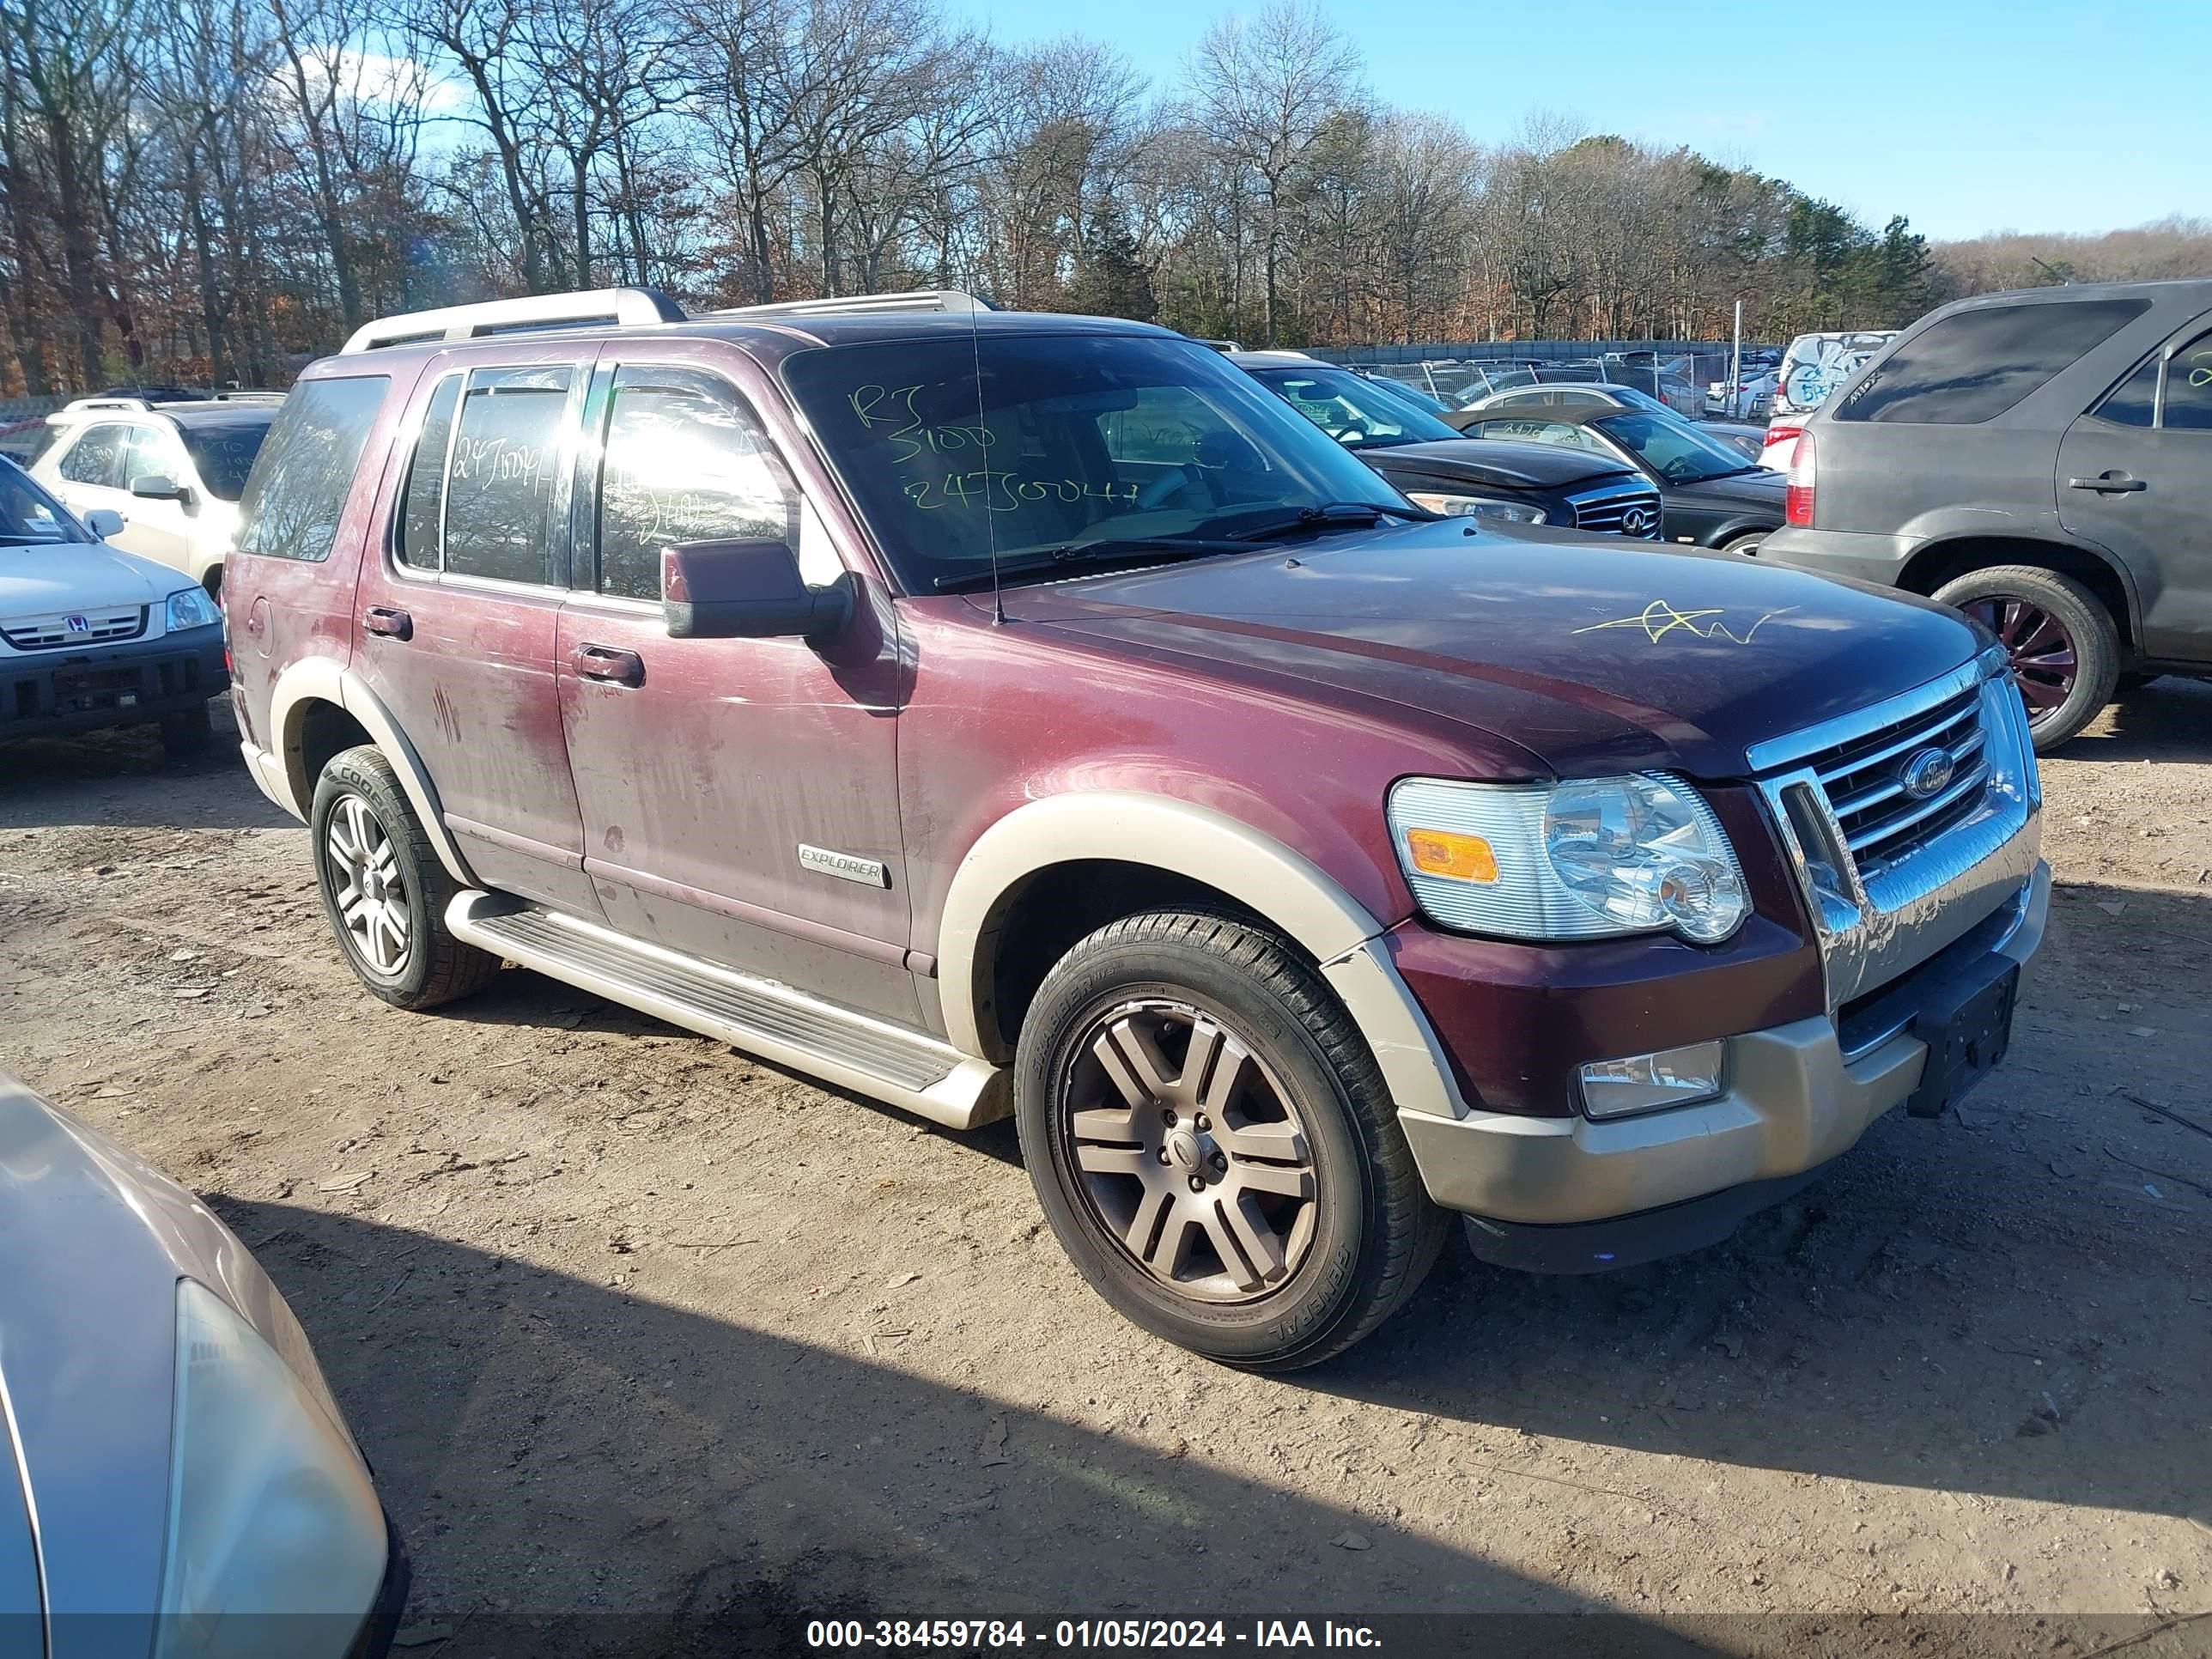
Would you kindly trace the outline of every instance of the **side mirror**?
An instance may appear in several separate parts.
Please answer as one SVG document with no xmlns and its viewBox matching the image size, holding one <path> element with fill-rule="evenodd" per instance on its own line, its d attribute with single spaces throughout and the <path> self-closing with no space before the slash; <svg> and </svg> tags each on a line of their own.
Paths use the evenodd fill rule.
<svg viewBox="0 0 2212 1659">
<path fill-rule="evenodd" d="M 662 550 L 662 584 L 667 631 L 672 638 L 802 637 L 814 641 L 831 636 L 848 624 L 855 605 L 849 574 L 824 588 L 809 587 L 800 574 L 795 551 L 783 540 L 760 538 L 704 541 L 672 544 Z"/>
<path fill-rule="evenodd" d="M 131 493 L 137 498 L 189 503 L 191 495 L 191 489 L 167 475 L 150 474 L 134 477 L 131 482 Z"/>
<path fill-rule="evenodd" d="M 88 530 L 98 539 L 105 541 L 121 532 L 127 523 L 123 514 L 112 509 L 100 508 L 90 510 L 83 515 L 83 521 Z"/>
</svg>

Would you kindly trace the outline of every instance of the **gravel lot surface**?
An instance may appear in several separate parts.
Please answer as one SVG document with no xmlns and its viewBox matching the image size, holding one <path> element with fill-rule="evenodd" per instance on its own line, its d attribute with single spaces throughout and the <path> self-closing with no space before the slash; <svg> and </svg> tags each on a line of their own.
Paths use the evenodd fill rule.
<svg viewBox="0 0 2212 1659">
<path fill-rule="evenodd" d="M 1832 1177 L 1712 1251 L 1601 1279 L 1522 1279 L 1476 1266 L 1456 1242 L 1423 1291 L 1379 1336 L 1323 1369 L 1276 1381 L 1212 1368 L 1139 1334 L 1088 1293 L 1042 1228 L 1007 1125 L 957 1138 L 516 969 L 486 994 L 428 1016 L 394 1012 L 358 990 L 324 931 L 300 829 L 264 803 L 228 748 L 179 766 L 137 733 L 0 750 L 0 1065 L 198 1189 L 260 1255 L 312 1334 L 416 1564 L 406 1654 L 487 1654 L 514 1640 L 511 1615 L 599 1613 L 538 1632 L 531 1651 L 669 1650 L 635 1616 L 680 1616 L 703 1651 L 795 1652 L 807 1616 L 1616 1612 L 1686 1632 L 1691 1651 L 2205 1653 L 2212 1636 L 2212 688 L 2166 683 L 2143 691 L 2045 766 L 2055 916 L 2006 1066 L 1952 1118 L 1881 1121 Z"/>
</svg>

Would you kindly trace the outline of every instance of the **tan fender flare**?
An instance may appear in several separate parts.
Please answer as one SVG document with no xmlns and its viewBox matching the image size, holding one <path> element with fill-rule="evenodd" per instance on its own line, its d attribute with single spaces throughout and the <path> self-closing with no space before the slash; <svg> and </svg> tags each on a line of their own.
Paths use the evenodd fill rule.
<svg viewBox="0 0 2212 1659">
<path fill-rule="evenodd" d="M 1186 802 L 1129 792 L 1065 793 L 1030 802 L 999 820 L 970 847 L 954 875 L 942 913 L 937 961 L 949 1041 L 964 1053 L 982 1057 L 981 1023 L 992 1002 L 999 928 L 1010 903 L 1030 878 L 1058 864 L 1096 860 L 1152 865 L 1212 886 L 1267 920 L 1312 956 L 1368 1041 L 1399 1109 L 1455 1118 L 1467 1111 L 1435 1034 L 1376 940 L 1382 925 L 1315 863 L 1236 818 Z"/>
<path fill-rule="evenodd" d="M 331 659 L 311 656 L 286 667 L 273 688 L 270 724 L 280 746 L 276 756 L 264 757 L 256 769 L 278 804 L 305 822 L 310 811 L 316 780 L 307 775 L 303 744 L 307 704 L 319 701 L 343 708 L 368 733 L 391 765 L 442 863 L 455 880 L 468 887 L 477 884 L 443 817 L 437 793 L 421 758 L 381 701 L 356 673 Z"/>
</svg>

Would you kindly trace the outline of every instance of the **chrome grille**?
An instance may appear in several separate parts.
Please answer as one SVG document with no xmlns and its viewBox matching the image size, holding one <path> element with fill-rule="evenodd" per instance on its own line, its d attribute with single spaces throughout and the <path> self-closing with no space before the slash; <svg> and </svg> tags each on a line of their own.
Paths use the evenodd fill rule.
<svg viewBox="0 0 2212 1659">
<path fill-rule="evenodd" d="M 0 628 L 0 638 L 19 651 L 52 649 L 127 640 L 139 636 L 146 627 L 146 607 L 136 606 L 123 608 L 108 608 L 21 619 Z"/>
<path fill-rule="evenodd" d="M 1640 539 L 1659 539 L 1662 533 L 1661 499 L 1656 490 L 1633 486 L 1611 486 L 1570 495 L 1567 498 L 1576 512 L 1576 528 L 1595 533 L 1620 534 Z M 1626 522 L 1632 514 L 1638 515 L 1641 527 L 1631 529 Z"/>
<path fill-rule="evenodd" d="M 1810 763 L 1851 858 L 1868 875 L 1933 839 L 1973 811 L 1990 778 L 1978 688 L 1967 690 L 1925 713 L 1899 720 L 1811 758 Z M 1916 758 L 1929 750 L 1941 750 L 1951 757 L 1952 775 L 1933 794 L 1917 797 L 1908 789 L 1904 773 Z"/>
</svg>

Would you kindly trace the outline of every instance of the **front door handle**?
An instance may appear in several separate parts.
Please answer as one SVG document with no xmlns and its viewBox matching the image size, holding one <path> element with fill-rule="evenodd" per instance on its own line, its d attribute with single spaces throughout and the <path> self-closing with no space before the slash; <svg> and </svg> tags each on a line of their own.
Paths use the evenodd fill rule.
<svg viewBox="0 0 2212 1659">
<path fill-rule="evenodd" d="M 578 646 L 571 659 L 579 678 L 634 687 L 643 684 L 645 667 L 641 655 L 632 651 L 587 643 Z"/>
<path fill-rule="evenodd" d="M 412 628 L 411 617 L 406 611 L 373 605 L 366 609 L 363 617 L 363 627 L 370 633 L 388 636 L 404 641 L 411 638 Z"/>
<path fill-rule="evenodd" d="M 2145 482 L 2118 471 L 2109 471 L 2094 477 L 2076 477 L 2069 479 L 2069 488 L 2103 493 L 2124 493 L 2140 492 L 2148 489 Z"/>
</svg>

